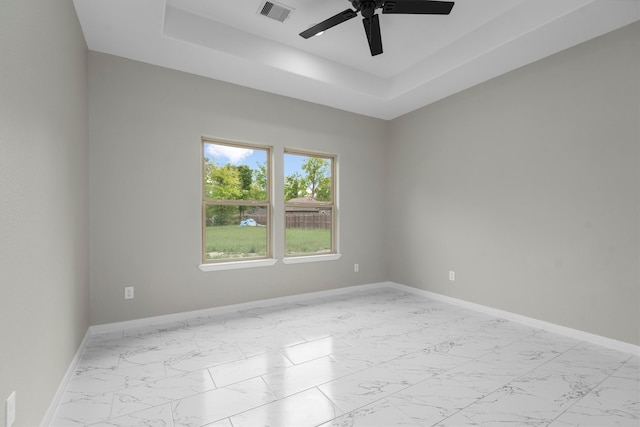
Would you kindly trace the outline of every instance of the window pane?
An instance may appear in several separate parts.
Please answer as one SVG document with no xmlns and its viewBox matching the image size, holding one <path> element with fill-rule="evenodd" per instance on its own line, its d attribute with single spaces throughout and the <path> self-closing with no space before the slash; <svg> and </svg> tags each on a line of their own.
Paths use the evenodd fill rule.
<svg viewBox="0 0 640 427">
<path fill-rule="evenodd" d="M 322 254 L 332 253 L 332 208 L 310 208 L 290 206 L 286 208 L 286 256 L 297 255 Z"/>
<path fill-rule="evenodd" d="M 204 142 L 203 186 L 205 199 L 220 200 L 252 200 L 267 201 L 267 150 Z"/>
<path fill-rule="evenodd" d="M 205 261 L 263 257 L 267 256 L 267 215 L 267 206 L 256 207 L 207 205 L 205 211 Z"/>
<path fill-rule="evenodd" d="M 321 201 L 328 202 L 332 201 L 332 159 L 320 157 L 297 154 L 285 153 L 284 157 L 285 167 L 285 201 L 298 201 L 295 199 L 308 198 L 317 201 Z"/>
</svg>

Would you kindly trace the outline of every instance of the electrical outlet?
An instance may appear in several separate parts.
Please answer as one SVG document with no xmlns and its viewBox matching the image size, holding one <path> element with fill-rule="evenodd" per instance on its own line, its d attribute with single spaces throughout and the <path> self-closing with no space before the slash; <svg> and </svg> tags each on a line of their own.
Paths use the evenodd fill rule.
<svg viewBox="0 0 640 427">
<path fill-rule="evenodd" d="M 134 297 L 134 287 L 125 287 L 125 299 L 133 299 Z"/>
<path fill-rule="evenodd" d="M 6 427 L 10 427 L 14 424 L 16 417 L 16 393 L 14 390 L 6 400 L 6 404 L 5 413 L 6 414 L 5 425 Z"/>
<path fill-rule="evenodd" d="M 455 281 L 455 271 L 449 271 L 449 281 Z"/>
<path fill-rule="evenodd" d="M 359 264 L 354 264 L 354 272 L 357 272 L 355 273 L 359 272 Z"/>
</svg>

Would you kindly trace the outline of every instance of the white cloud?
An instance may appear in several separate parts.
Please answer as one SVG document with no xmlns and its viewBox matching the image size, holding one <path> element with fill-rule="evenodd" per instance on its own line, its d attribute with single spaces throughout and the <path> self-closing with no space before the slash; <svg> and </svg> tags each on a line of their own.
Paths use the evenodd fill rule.
<svg viewBox="0 0 640 427">
<path fill-rule="evenodd" d="M 223 159 L 226 159 L 226 162 L 224 160 L 220 163 L 230 163 L 236 165 L 243 161 L 246 158 L 252 155 L 254 150 L 236 147 L 222 145 L 206 144 L 206 155 L 212 156 L 218 160 Z"/>
</svg>

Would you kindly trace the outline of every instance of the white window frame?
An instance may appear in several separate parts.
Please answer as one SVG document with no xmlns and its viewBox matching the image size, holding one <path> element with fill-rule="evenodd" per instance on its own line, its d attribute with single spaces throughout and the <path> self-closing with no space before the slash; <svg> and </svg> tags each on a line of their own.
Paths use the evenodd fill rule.
<svg viewBox="0 0 640 427">
<path fill-rule="evenodd" d="M 274 265 L 277 261 L 273 256 L 273 225 L 272 204 L 273 190 L 272 181 L 273 147 L 250 143 L 223 140 L 213 138 L 201 137 L 201 169 L 200 173 L 201 187 L 200 191 L 202 200 L 202 220 L 201 237 L 202 241 L 201 252 L 201 263 L 199 267 L 201 271 L 216 271 L 240 268 L 248 268 Z M 266 151 L 266 200 L 221 200 L 206 198 L 205 193 L 204 170 L 205 160 L 205 144 L 212 144 Z M 256 206 L 265 207 L 267 219 L 266 224 L 266 255 L 261 257 L 241 258 L 236 259 L 228 258 L 217 260 L 206 260 L 206 207 L 211 205 L 224 206 Z"/>
<path fill-rule="evenodd" d="M 289 154 L 310 157 L 315 157 L 325 159 L 330 161 L 331 184 L 331 201 L 327 202 L 319 201 L 321 202 L 304 203 L 304 207 L 330 208 L 331 212 L 331 251 L 328 253 L 317 253 L 287 254 L 286 231 L 286 211 L 288 207 L 302 206 L 299 203 L 284 201 L 284 221 L 283 227 L 284 239 L 284 255 L 282 260 L 284 264 L 293 264 L 337 260 L 342 256 L 339 252 L 339 229 L 338 225 L 339 221 L 338 196 L 338 155 L 313 151 L 285 148 L 282 163 L 284 168 L 285 155 Z M 284 191 L 282 195 L 284 200 Z"/>
</svg>

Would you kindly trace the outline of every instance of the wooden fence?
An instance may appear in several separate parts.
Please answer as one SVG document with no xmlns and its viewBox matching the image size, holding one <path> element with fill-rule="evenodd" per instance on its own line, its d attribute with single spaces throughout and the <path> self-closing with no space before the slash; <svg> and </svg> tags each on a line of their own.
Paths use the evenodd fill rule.
<svg viewBox="0 0 640 427">
<path fill-rule="evenodd" d="M 313 213 L 287 212 L 286 215 L 286 228 L 326 229 L 329 230 L 332 228 L 331 223 L 331 214 Z M 267 222 L 266 215 L 249 215 L 245 215 L 245 219 L 250 218 L 254 219 L 257 223 L 262 225 Z"/>
<path fill-rule="evenodd" d="M 294 228 L 317 229 L 324 229 L 331 230 L 331 215 L 316 213 L 297 213 L 286 213 L 286 228 Z"/>
</svg>

